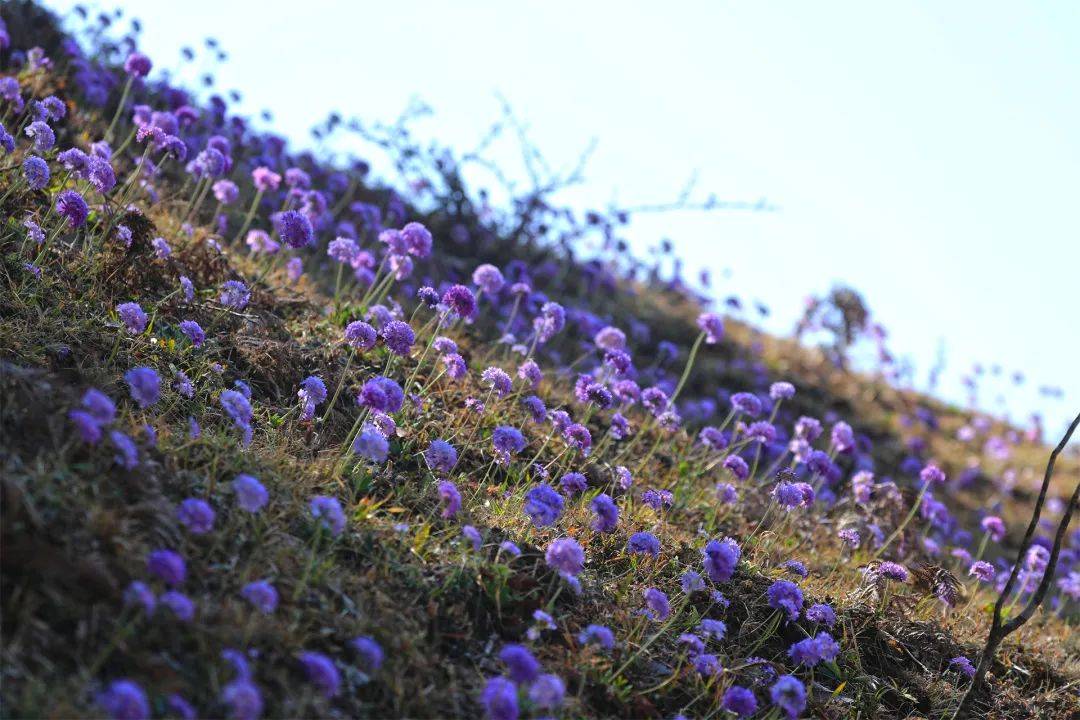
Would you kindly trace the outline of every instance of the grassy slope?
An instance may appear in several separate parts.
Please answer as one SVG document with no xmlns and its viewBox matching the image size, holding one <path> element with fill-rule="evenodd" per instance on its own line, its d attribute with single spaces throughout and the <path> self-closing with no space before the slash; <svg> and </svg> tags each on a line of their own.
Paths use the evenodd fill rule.
<svg viewBox="0 0 1080 720">
<path fill-rule="evenodd" d="M 220 256 L 205 243 L 205 226 L 188 239 L 180 230 L 176 185 L 163 184 L 164 200 L 144 207 L 147 222 L 128 253 L 110 244 L 91 259 L 66 246 L 64 235 L 47 251 L 41 282 L 26 280 L 11 231 L 27 211 L 40 211 L 46 196 L 18 193 L 5 202 L 4 285 L 0 300 L 0 345 L 3 349 L 3 715 L 68 717 L 90 713 L 93 683 L 123 676 L 135 677 L 158 698 L 177 690 L 208 714 L 222 713 L 217 692 L 232 676 L 219 654 L 227 647 L 256 648 L 255 673 L 272 716 L 475 716 L 475 696 L 486 678 L 501 671 L 495 655 L 503 641 L 522 637 L 534 608 L 551 607 L 560 627 L 533 646 L 545 669 L 565 678 L 571 698 L 563 716 L 709 716 L 724 684 L 753 682 L 759 671 L 739 665 L 752 654 L 789 668 L 785 648 L 804 634 L 796 625 L 774 628 L 762 595 L 781 562 L 799 557 L 812 571 L 802 585 L 809 600 L 836 603 L 843 682 L 820 670 L 809 714 L 832 717 L 934 715 L 947 709 L 964 683 L 945 666 L 958 653 L 974 658 L 986 624 L 984 593 L 944 617 L 936 600 L 880 614 L 852 599 L 867 552 L 846 557 L 834 533 L 855 511 L 842 505 L 825 517 L 795 515 L 783 527 L 771 522 L 744 547 L 743 565 L 723 590 L 732 605 L 725 611 L 701 597 L 682 605 L 677 578 L 687 568 L 700 570 L 700 548 L 707 536 L 747 537 L 763 514 L 765 491 L 745 487 L 737 509 L 719 512 L 697 450 L 681 435 L 645 459 L 646 441 L 620 462 L 632 469 L 640 485 L 676 489 L 676 505 L 661 516 L 638 502 L 625 501 L 619 532 L 604 536 L 592 533 L 586 501 L 571 502 L 557 530 L 532 528 L 521 511 L 524 462 L 489 473 L 491 429 L 497 424 L 526 425 L 526 417 L 511 402 L 492 403 L 482 419 L 465 410 L 464 397 L 484 395 L 474 376 L 461 383 L 435 382 L 420 411 L 407 407 L 397 419 L 402 432 L 384 469 L 338 472 L 336 458 L 357 410 L 345 396 L 323 424 L 296 422 L 294 391 L 302 377 L 318 372 L 333 389 L 345 364 L 340 328 L 359 311 L 353 306 L 328 315 L 326 290 L 308 282 L 289 287 L 280 271 L 270 274 L 242 315 L 221 312 L 213 289 L 230 277 L 254 278 L 260 269 L 235 248 Z M 928 399 L 906 396 L 867 378 L 835 372 L 810 353 L 766 337 L 763 358 L 773 376 L 791 378 L 800 388 L 797 412 L 838 411 L 875 440 L 883 467 L 899 458 L 899 412 Z M 1075 642 L 1059 619 L 1041 613 L 1008 643 L 993 678 L 994 717 L 1061 716 L 1077 711 Z M 88 449 L 76 441 L 65 415 L 88 385 L 124 397 L 120 375 L 134 365 L 186 371 L 198 390 L 190 402 L 169 390 L 152 418 L 123 401 L 118 426 L 132 431 L 150 420 L 159 438 L 136 471 L 119 471 L 106 448 Z M 149 622 L 121 612 L 120 592 L 129 580 L 144 577 L 143 558 L 150 549 L 173 546 L 189 560 L 186 590 L 200 608 L 194 623 L 182 627 L 162 614 Z M 387 650 L 387 665 L 372 683 L 346 673 L 347 691 L 330 703 L 309 689 L 293 656 L 302 649 L 318 649 L 348 665 L 347 639 L 371 633 Z M 693 307 L 671 294 L 641 288 L 609 299 L 611 316 L 638 316 L 685 348 L 693 338 Z M 729 674 L 709 686 L 683 668 L 674 638 L 707 615 L 727 621 L 730 636 L 718 649 Z M 466 500 L 462 516 L 444 521 L 420 451 L 436 437 L 452 438 L 463 454 L 453 476 Z M 589 555 L 582 596 L 563 589 L 543 563 L 542 547 L 563 533 L 579 538 Z M 692 381 L 697 388 L 749 379 L 735 359 L 751 356 L 752 331 L 737 326 Z M 347 532 L 314 556 L 306 504 L 315 493 L 338 496 L 350 514 Z M 245 451 L 215 399 L 238 378 L 253 386 L 256 433 Z M 200 539 L 183 532 L 174 518 L 175 503 L 187 496 L 207 497 L 218 512 L 215 532 Z M 259 476 L 272 494 L 269 510 L 254 518 L 237 510 L 226 483 L 240 471 Z M 511 371 L 513 363 L 493 350 L 491 326 L 451 331 L 475 372 L 491 360 Z M 107 311 L 130 298 L 157 312 L 152 332 L 118 340 Z M 610 488 L 612 452 L 572 465 L 556 441 L 541 456 L 555 472 L 582 468 L 594 489 Z M 667 590 L 680 612 L 661 634 L 635 614 L 648 585 Z M 236 594 L 244 582 L 272 577 L 283 603 L 272 617 L 256 616 Z M 611 657 L 580 647 L 575 633 L 590 621 L 611 625 L 621 645 Z M 626 537 L 639 528 L 656 532 L 665 550 L 656 562 L 626 556 Z M 388 358 L 381 346 L 352 364 L 349 386 L 383 370 Z M 540 391 L 550 405 L 571 408 L 570 381 L 550 375 Z M 102 117 L 80 111 L 68 123 L 74 139 L 100 136 Z M 197 319 L 208 331 L 208 344 L 196 351 L 175 330 L 180 319 Z M 936 433 L 934 455 L 958 468 L 964 450 Z M 178 274 L 188 274 L 202 291 L 191 305 L 172 294 Z M 477 554 L 459 538 L 465 522 L 484 530 L 485 546 Z M 513 563 L 495 555 L 501 539 L 514 539 L 526 552 Z M 170 238 L 173 256 L 156 260 L 147 241 L 159 235 Z M 392 364 L 390 374 L 403 382 L 418 364 L 414 358 Z M 186 434 L 188 416 L 199 417 L 204 434 L 194 442 Z M 542 445 L 540 429 L 528 428 L 530 457 Z M 956 498 L 972 507 L 985 485 Z M 433 367 L 423 364 L 417 378 L 425 384 Z M 55 78 L 46 78 L 44 90 L 62 91 Z M 909 586 L 900 593 L 918 601 L 921 593 Z M 426 219 L 441 238 L 438 214 Z M 477 260 L 462 252 L 463 268 Z"/>
</svg>

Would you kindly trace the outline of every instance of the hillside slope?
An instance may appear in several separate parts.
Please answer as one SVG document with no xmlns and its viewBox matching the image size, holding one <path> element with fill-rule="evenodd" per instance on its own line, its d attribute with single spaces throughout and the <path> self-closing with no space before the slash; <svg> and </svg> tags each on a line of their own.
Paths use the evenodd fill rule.
<svg viewBox="0 0 1080 720">
<path fill-rule="evenodd" d="M 4 285 L 0 291 L 2 707 L 9 717 L 661 717 L 947 717 L 968 680 L 959 657 L 977 660 L 996 586 L 1004 582 L 1047 451 L 1012 428 L 842 369 L 822 353 L 707 312 L 688 290 L 627 259 L 617 242 L 620 217 L 573 218 L 538 195 L 500 212 L 466 189 L 452 161 L 425 165 L 432 181 L 410 194 L 381 184 L 359 163 L 339 168 L 249 128 L 220 97 L 206 103 L 156 78 L 133 41 L 91 19 L 78 45 L 35 5 L 17 1 L 1 9 L 11 44 L 0 53 L 6 145 L 0 175 Z M 986 717 L 1067 717 L 1080 713 L 1075 623 L 1080 541 L 1075 531 L 1058 565 L 1053 601 L 1007 643 L 992 671 Z M 1069 457 L 1055 480 L 1054 520 L 1079 466 Z M 1044 551 L 1025 561 L 1024 593 L 1046 572 Z M 985 583 L 968 574 L 976 555 L 988 560 Z M 583 260 L 573 250 L 596 238 L 602 253 Z"/>
</svg>

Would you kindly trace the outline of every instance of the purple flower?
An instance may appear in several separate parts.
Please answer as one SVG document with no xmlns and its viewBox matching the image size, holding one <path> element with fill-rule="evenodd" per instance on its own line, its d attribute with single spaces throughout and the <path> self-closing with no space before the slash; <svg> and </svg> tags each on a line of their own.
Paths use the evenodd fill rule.
<svg viewBox="0 0 1080 720">
<path fill-rule="evenodd" d="M 214 511 L 206 501 L 196 498 L 186 498 L 179 506 L 177 510 L 177 520 L 193 534 L 197 535 L 206 534 L 212 530 L 215 517 Z"/>
<path fill-rule="evenodd" d="M 550 710 L 555 710 L 562 704 L 565 693 L 565 685 L 560 678 L 552 674 L 541 674 L 533 683 L 529 690 L 529 698 L 534 707 Z"/>
<path fill-rule="evenodd" d="M 253 476 L 245 474 L 238 474 L 232 483 L 232 488 L 237 497 L 238 503 L 242 509 L 250 513 L 255 513 L 262 509 L 268 502 L 268 493 L 263 485 Z"/>
<path fill-rule="evenodd" d="M 24 178 L 31 190 L 41 190 L 47 185 L 50 178 L 50 172 L 47 164 L 42 158 L 30 155 L 25 158 L 22 166 Z"/>
<path fill-rule="evenodd" d="M 583 425 L 576 423 L 567 426 L 563 432 L 564 438 L 569 446 L 574 448 L 586 456 L 589 454 L 592 444 L 592 438 L 588 429 Z"/>
<path fill-rule="evenodd" d="M 319 495 L 314 497 L 309 504 L 310 512 L 319 525 L 330 531 L 332 535 L 337 536 L 343 532 L 346 522 L 344 512 L 338 500 L 332 497 Z"/>
<path fill-rule="evenodd" d="M 482 372 L 481 377 L 482 383 L 489 386 L 495 392 L 497 397 L 503 397 L 512 391 L 512 380 L 504 371 L 496 367 L 489 367 Z"/>
<path fill-rule="evenodd" d="M 250 301 L 250 291 L 243 282 L 235 280 L 224 281 L 221 287 L 220 301 L 222 305 L 238 310 L 244 309 Z"/>
<path fill-rule="evenodd" d="M 706 585 L 701 575 L 694 571 L 688 570 L 680 577 L 680 583 L 683 593 L 689 595 L 693 593 L 706 590 Z"/>
<path fill-rule="evenodd" d="M 175 615 L 177 619 L 183 622 L 189 622 L 194 618 L 195 612 L 195 605 L 192 600 L 182 593 L 174 590 L 170 590 L 161 594 L 158 600 L 161 605 L 166 607 Z"/>
<path fill-rule="evenodd" d="M 134 470 L 138 465 L 138 450 L 136 445 L 130 437 L 118 430 L 114 430 L 109 433 L 110 440 L 117 451 L 117 455 L 114 458 L 114 462 L 127 470 Z"/>
<path fill-rule="evenodd" d="M 627 339 L 625 333 L 618 328 L 611 326 L 607 326 L 598 331 L 593 338 L 593 342 L 598 348 L 609 351 L 616 350 L 620 351 L 625 350 Z"/>
<path fill-rule="evenodd" d="M 219 180 L 214 183 L 212 187 L 213 193 L 216 199 L 224 205 L 228 205 L 235 202 L 239 194 L 239 190 L 236 184 L 229 180 Z"/>
<path fill-rule="evenodd" d="M 803 604 L 803 594 L 796 584 L 786 580 L 777 580 L 767 590 L 768 603 L 770 607 L 785 612 L 791 621 L 797 620 Z"/>
<path fill-rule="evenodd" d="M 699 674 L 705 677 L 709 677 L 718 674 L 722 671 L 722 667 L 716 655 L 710 654 L 702 653 L 695 656 L 692 661 L 695 669 Z"/>
<path fill-rule="evenodd" d="M 615 643 L 614 635 L 610 629 L 604 626 L 595 624 L 590 624 L 585 627 L 578 637 L 579 642 L 583 644 L 593 644 L 597 645 L 606 651 L 610 651 L 614 649 Z"/>
<path fill-rule="evenodd" d="M 673 504 L 674 496 L 670 491 L 653 489 L 648 489 L 642 493 L 642 500 L 644 503 L 658 512 L 662 511 L 664 507 L 669 507 Z"/>
<path fill-rule="evenodd" d="M 245 447 L 250 444 L 252 433 L 251 421 L 253 410 L 248 398 L 242 393 L 234 390 L 223 390 L 219 397 L 219 403 L 228 416 L 232 419 L 234 423 L 243 433 L 242 443 Z"/>
<path fill-rule="evenodd" d="M 499 654 L 499 659 L 506 665 L 508 674 L 511 680 L 518 685 L 530 683 L 537 679 L 540 669 L 540 664 L 526 647 L 518 644 L 506 644 Z"/>
<path fill-rule="evenodd" d="M 907 581 L 909 574 L 908 570 L 903 566 L 897 563 L 890 561 L 882 561 L 874 572 L 878 575 L 887 579 L 903 583 Z"/>
<path fill-rule="evenodd" d="M 389 451 L 389 443 L 386 437 L 372 425 L 365 425 L 356 436 L 352 445 L 352 452 L 373 462 L 378 463 L 385 462 Z"/>
<path fill-rule="evenodd" d="M 346 342 L 353 348 L 359 350 L 368 350 L 375 346 L 377 338 L 377 333 L 374 327 L 367 323 L 362 321 L 355 321 L 348 324 L 345 330 L 344 335 Z"/>
<path fill-rule="evenodd" d="M 488 680 L 481 695 L 481 702 L 484 706 L 487 717 L 491 720 L 518 720 L 519 712 L 517 697 L 517 691 L 513 683 L 501 677 L 496 677 Z"/>
<path fill-rule="evenodd" d="M 750 717 L 758 710 L 758 704 L 754 694 L 751 690 L 737 685 L 731 687 L 726 690 L 722 700 L 722 708 L 740 718 Z"/>
<path fill-rule="evenodd" d="M 1001 542 L 1004 538 L 1006 534 L 1006 527 L 1004 522 L 1000 517 L 994 516 L 988 516 L 983 518 L 980 524 L 983 530 L 996 542 Z"/>
<path fill-rule="evenodd" d="M 55 206 L 56 212 L 67 220 L 69 228 L 74 229 L 80 227 L 85 223 L 89 213 L 89 209 L 85 201 L 80 194 L 73 190 L 63 190 L 56 196 Z"/>
<path fill-rule="evenodd" d="M 483 540 L 479 531 L 473 525 L 466 525 L 462 527 L 462 535 L 467 539 L 473 547 L 473 551 L 479 551 L 482 545 Z"/>
<path fill-rule="evenodd" d="M 268 615 L 274 612 L 278 606 L 279 598 L 278 592 L 270 582 L 265 580 L 259 580 L 247 584 L 241 591 L 241 597 L 250 603 L 261 612 Z"/>
<path fill-rule="evenodd" d="M 328 699 L 339 695 L 341 681 L 339 672 L 331 659 L 322 653 L 308 651 L 300 654 L 298 658 L 304 669 L 310 682 Z"/>
<path fill-rule="evenodd" d="M 660 541 L 651 533 L 642 531 L 635 533 L 629 538 L 627 546 L 628 552 L 632 554 L 647 554 L 653 557 L 658 557 L 660 550 Z"/>
<path fill-rule="evenodd" d="M 104 425 L 110 424 L 115 419 L 116 409 L 115 405 L 109 397 L 104 393 L 94 388 L 89 388 L 81 399 L 81 404 L 84 410 L 97 422 Z"/>
<path fill-rule="evenodd" d="M 493 296 L 498 294 L 506 283 L 500 270 L 496 267 L 490 264 L 482 264 L 475 269 L 472 275 L 473 282 L 485 293 Z"/>
<path fill-rule="evenodd" d="M 855 448 L 854 434 L 850 425 L 841 421 L 834 424 L 831 430 L 831 446 L 841 453 L 848 453 Z"/>
<path fill-rule="evenodd" d="M 821 662 L 832 662 L 840 652 L 840 645 L 827 633 L 819 633 L 815 637 L 802 640 L 791 645 L 789 649 L 788 654 L 795 663 L 812 667 Z"/>
<path fill-rule="evenodd" d="M 702 313 L 697 319 L 697 325 L 706 335 L 706 344 L 716 344 L 722 339 L 724 331 L 723 322 L 719 315 L 712 313 Z"/>
<path fill-rule="evenodd" d="M 348 643 L 357 652 L 359 669 L 367 676 L 375 674 L 382 666 L 384 659 L 384 653 L 379 643 L 369 636 L 358 636 Z"/>
<path fill-rule="evenodd" d="M 396 320 L 392 320 L 384 325 L 381 332 L 385 343 L 388 349 L 395 354 L 403 357 L 407 357 L 415 340 L 415 335 L 413 330 L 407 323 Z"/>
<path fill-rule="evenodd" d="M 950 660 L 949 667 L 955 669 L 970 678 L 975 678 L 976 670 L 969 658 L 965 656 L 958 656 Z"/>
<path fill-rule="evenodd" d="M 132 52 L 125 61 L 124 65 L 124 69 L 127 74 L 134 77 L 145 77 L 151 71 L 152 65 L 150 58 L 143 54 L 138 52 Z"/>
<path fill-rule="evenodd" d="M 302 419 L 307 420 L 311 420 L 314 416 L 315 408 L 326 400 L 327 396 L 327 392 L 325 384 L 322 379 L 316 376 L 309 376 L 302 381 L 297 394 L 301 402 L 303 408 Z"/>
<path fill-rule="evenodd" d="M 617 527 L 619 516 L 618 508 L 610 496 L 605 493 L 601 493 L 594 498 L 591 503 L 591 507 L 596 516 L 592 526 L 595 531 L 605 533 L 613 532 Z"/>
<path fill-rule="evenodd" d="M 514 542 L 507 540 L 500 543 L 500 550 L 515 558 L 521 556 L 521 550 Z"/>
<path fill-rule="evenodd" d="M 731 396 L 731 402 L 732 408 L 738 412 L 743 413 L 751 417 L 756 417 L 760 415 L 762 411 L 762 403 L 758 397 L 750 393 L 740 392 Z"/>
<path fill-rule="evenodd" d="M 530 518 L 535 527 L 541 527 L 554 524 L 562 512 L 564 505 L 564 500 L 549 484 L 542 483 L 528 491 L 525 496 L 524 511 Z"/>
<path fill-rule="evenodd" d="M 770 688 L 770 697 L 774 705 L 782 709 L 787 715 L 790 720 L 794 720 L 806 707 L 806 689 L 802 682 L 791 675 L 781 675 Z"/>
<path fill-rule="evenodd" d="M 722 466 L 732 474 L 737 480 L 745 480 L 749 475 L 749 467 L 745 461 L 737 455 L 730 455 L 723 460 Z"/>
<path fill-rule="evenodd" d="M 157 603 L 156 597 L 151 589 L 144 583 L 140 581 L 132 581 L 125 590 L 123 597 L 123 602 L 125 607 L 133 607 L 140 606 L 148 617 L 154 613 Z"/>
<path fill-rule="evenodd" d="M 170 712 L 183 720 L 197 720 L 198 716 L 197 710 L 185 699 L 179 694 L 174 693 L 168 696 L 167 704 Z"/>
<path fill-rule="evenodd" d="M 717 499 L 720 503 L 730 505 L 738 502 L 738 492 L 734 485 L 727 483 L 718 483 L 715 487 L 715 491 Z"/>
<path fill-rule="evenodd" d="M 794 427 L 795 435 L 800 438 L 812 443 L 822 434 L 822 427 L 820 421 L 812 417 L 802 416 L 797 421 Z"/>
<path fill-rule="evenodd" d="M 438 488 L 438 493 L 444 504 L 444 508 L 442 512 L 442 517 L 447 518 L 453 517 L 461 508 L 461 496 L 455 484 L 447 480 L 439 481 Z"/>
<path fill-rule="evenodd" d="M 540 315 L 534 319 L 533 326 L 539 343 L 546 343 L 565 327 L 566 319 L 565 309 L 556 302 L 547 302 L 542 306 Z"/>
<path fill-rule="evenodd" d="M 221 702 L 230 708 L 230 717 L 234 720 L 256 720 L 261 716 L 263 709 L 263 702 L 261 694 L 257 686 L 247 677 L 241 677 L 224 686 L 221 696 Z"/>
<path fill-rule="evenodd" d="M 666 594 L 656 588 L 647 588 L 643 593 L 646 607 L 644 613 L 650 620 L 661 621 L 667 619 L 671 612 L 670 604 Z"/>
<path fill-rule="evenodd" d="M 277 190 L 282 180 L 281 176 L 263 165 L 255 168 L 252 172 L 252 177 L 254 185 L 259 192 L 264 192 Z"/>
<path fill-rule="evenodd" d="M 788 382 L 781 381 L 771 384 L 769 390 L 769 394 L 771 399 L 778 401 L 792 398 L 796 391 L 794 385 Z"/>
<path fill-rule="evenodd" d="M 45 152 L 52 148 L 55 144 L 55 135 L 52 129 L 46 122 L 38 120 L 30 123 L 25 129 L 26 136 L 33 139 L 34 149 L 38 152 Z"/>
<path fill-rule="evenodd" d="M 546 551 L 545 558 L 548 565 L 562 574 L 573 577 L 577 575 L 582 571 L 585 559 L 584 553 L 579 543 L 571 537 L 563 537 L 554 540 L 550 543 Z"/>
<path fill-rule="evenodd" d="M 946 475 L 940 468 L 933 464 L 927 464 L 919 473 L 921 481 L 925 484 L 943 484 L 946 480 Z"/>
<path fill-rule="evenodd" d="M 272 216 L 272 221 L 279 237 L 290 247 L 296 249 L 306 247 L 314 242 L 314 231 L 310 219 L 302 213 L 292 210 L 288 210 Z"/>
<path fill-rule="evenodd" d="M 741 557 L 741 550 L 736 541 L 730 538 L 725 538 L 721 540 L 710 540 L 703 549 L 704 565 L 707 574 L 714 583 L 727 582 L 733 577 L 737 565 Z"/>
<path fill-rule="evenodd" d="M 152 239 L 151 244 L 155 251 L 155 255 L 160 259 L 168 258 L 171 254 L 171 248 L 165 239 L 161 237 Z"/>
<path fill-rule="evenodd" d="M 497 462 L 504 465 L 509 464 L 511 455 L 517 454 L 526 447 L 526 441 L 523 435 L 516 428 L 504 425 L 496 427 L 492 437 L 494 450 Z"/>
<path fill-rule="evenodd" d="M 835 612 L 829 604 L 819 603 L 811 606 L 805 610 L 805 616 L 808 621 L 824 625 L 830 628 L 835 624 L 836 620 Z"/>
<path fill-rule="evenodd" d="M 560 481 L 560 487 L 563 493 L 571 497 L 577 494 L 584 492 L 587 488 L 587 480 L 583 474 L 575 472 L 571 472 L 563 475 Z"/>
<path fill-rule="evenodd" d="M 151 368 L 143 366 L 138 366 L 126 372 L 123 378 L 129 387 L 129 393 L 142 410 L 155 404 L 160 399 L 160 379 L 157 373 Z"/>
<path fill-rule="evenodd" d="M 205 341 L 205 332 L 197 322 L 189 320 L 183 320 L 179 325 L 181 331 L 192 343 L 196 347 L 200 347 Z"/>
<path fill-rule="evenodd" d="M 364 383 L 357 398 L 357 403 L 362 406 L 367 407 L 375 411 L 390 414 L 398 412 L 404 401 L 404 393 L 400 386 L 393 380 L 384 376 L 377 376 Z"/>
<path fill-rule="evenodd" d="M 276 241 L 272 239 L 266 231 L 259 229 L 253 229 L 247 232 L 245 239 L 245 244 L 247 244 L 253 254 L 261 253 L 271 255 L 277 253 L 280 248 L 280 244 Z"/>
<path fill-rule="evenodd" d="M 537 423 L 541 423 L 545 421 L 547 417 L 547 410 L 542 399 L 534 395 L 525 397 L 521 400 L 521 404 L 525 407 L 533 422 Z"/>
<path fill-rule="evenodd" d="M 444 293 L 442 299 L 442 303 L 448 307 L 450 311 L 465 320 L 470 320 L 474 318 L 477 311 L 477 302 L 474 293 L 468 288 L 462 285 L 451 285 Z"/>
<path fill-rule="evenodd" d="M 186 565 L 182 556 L 172 550 L 160 549 L 151 552 L 147 557 L 147 569 L 149 573 L 159 578 L 170 586 L 177 586 L 183 583 L 186 577 Z"/>
<path fill-rule="evenodd" d="M 428 229 L 420 223 L 416 222 L 410 222 L 403 227 L 400 232 L 401 237 L 407 248 L 407 252 L 411 255 L 421 258 L 425 258 L 430 255 L 433 243 L 432 235 Z"/>
<path fill-rule="evenodd" d="M 179 280 L 184 297 L 186 302 L 191 302 L 193 299 L 195 290 L 192 281 L 186 276 L 181 276 Z"/>
<path fill-rule="evenodd" d="M 793 574 L 801 578 L 807 577 L 808 572 L 805 564 L 797 560 L 789 560 L 784 563 L 781 566 Z"/>
<path fill-rule="evenodd" d="M 116 185 L 116 179 L 115 174 L 111 165 L 108 161 L 95 156 L 89 158 L 89 164 L 87 174 L 88 179 L 99 193 L 105 194 L 111 191 Z"/>
<path fill-rule="evenodd" d="M 447 474 L 452 471 L 458 460 L 458 454 L 456 450 L 448 441 L 437 439 L 431 442 L 424 454 L 425 460 L 430 470 L 434 473 Z"/>
<path fill-rule="evenodd" d="M 150 707 L 146 694 L 138 684 L 130 680 L 120 679 L 112 682 L 105 691 L 96 696 L 95 701 L 114 720 L 145 720 L 150 718 Z"/>
<path fill-rule="evenodd" d="M 456 353 L 451 353 L 442 356 L 441 361 L 444 364 L 446 373 L 451 379 L 456 380 L 464 377 L 467 371 L 467 367 L 465 361 L 462 356 Z"/>
<path fill-rule="evenodd" d="M 989 582 L 995 578 L 995 569 L 991 563 L 984 561 L 977 561 L 972 563 L 969 572 L 969 576 L 974 576 L 981 582 Z"/>
</svg>

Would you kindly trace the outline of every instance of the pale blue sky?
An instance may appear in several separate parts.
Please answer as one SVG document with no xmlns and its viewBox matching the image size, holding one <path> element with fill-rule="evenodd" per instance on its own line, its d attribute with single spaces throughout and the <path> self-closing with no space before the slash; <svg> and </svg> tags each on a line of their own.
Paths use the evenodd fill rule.
<svg viewBox="0 0 1080 720">
<path fill-rule="evenodd" d="M 780 212 L 641 216 L 627 234 L 640 249 L 669 236 L 691 269 L 704 263 L 719 277 L 731 270 L 721 289 L 765 300 L 773 310 L 767 329 L 789 332 L 807 293 L 824 291 L 837 280 L 862 290 L 877 318 L 891 330 L 890 347 L 916 364 L 922 384 L 943 339 L 948 361 L 941 393 L 962 400 L 959 377 L 975 360 L 1027 373 L 1027 386 L 1007 393 L 1014 420 L 1041 409 L 1053 434 L 1073 415 L 1080 398 L 1080 226 L 1076 209 L 1080 176 L 1080 2 L 703 2 L 699 3 L 565 2 L 232 2 L 189 0 L 181 3 L 120 2 L 144 21 L 144 47 L 161 67 L 176 67 L 179 48 L 213 34 L 230 54 L 218 87 L 243 90 L 247 110 L 272 109 L 277 131 L 304 143 L 310 126 L 332 109 L 367 120 L 392 120 L 414 96 L 433 106 L 436 115 L 421 126 L 426 134 L 454 147 L 471 148 L 500 110 L 496 92 L 509 100 L 553 165 L 570 165 L 593 137 L 599 141 L 583 186 L 562 196 L 575 207 L 670 200 L 696 169 L 700 188 L 728 199 L 768 198 Z M 1034 391 L 1042 383 L 1065 387 L 1066 400 L 1046 400 Z M 74 3 L 57 0 L 46 3 L 62 12 Z M 983 407 L 1000 409 L 986 389 Z"/>
</svg>

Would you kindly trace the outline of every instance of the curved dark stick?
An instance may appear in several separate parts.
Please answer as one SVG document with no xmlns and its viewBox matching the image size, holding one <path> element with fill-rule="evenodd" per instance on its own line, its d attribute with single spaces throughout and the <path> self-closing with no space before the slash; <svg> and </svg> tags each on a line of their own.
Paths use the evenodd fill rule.
<svg viewBox="0 0 1080 720">
<path fill-rule="evenodd" d="M 1058 528 L 1048 564 L 1036 593 L 1018 616 L 1003 625 L 1001 615 L 1005 600 L 1010 595 L 1018 575 L 1019 569 L 1041 516 L 1041 511 L 1048 491 L 1056 460 L 1080 423 L 1080 414 L 1078 414 L 1057 446 L 1051 453 L 1046 469 L 1041 489 L 1028 527 L 1006 585 L 996 601 L 991 628 L 974 677 L 952 719 L 969 717 L 972 712 L 972 704 L 981 687 L 997 649 L 1005 638 L 1025 623 L 1042 600 L 1050 583 L 1063 540 L 1074 510 L 1080 498 L 1080 482 L 1076 487 Z"/>
</svg>

